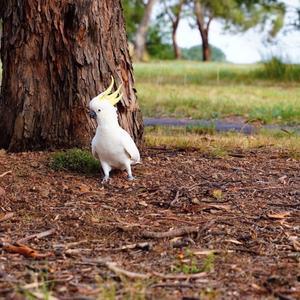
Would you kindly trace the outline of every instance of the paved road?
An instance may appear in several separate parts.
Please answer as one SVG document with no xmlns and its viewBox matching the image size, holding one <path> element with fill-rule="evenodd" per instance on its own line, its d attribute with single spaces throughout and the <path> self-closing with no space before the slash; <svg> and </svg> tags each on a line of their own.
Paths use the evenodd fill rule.
<svg viewBox="0 0 300 300">
<path fill-rule="evenodd" d="M 217 120 L 194 120 L 186 119 L 164 118 L 144 118 L 144 126 L 179 126 L 184 127 L 188 126 L 197 127 L 203 127 L 212 128 L 218 132 L 226 132 L 231 131 L 240 132 L 246 134 L 250 134 L 257 133 L 260 129 L 275 130 L 285 130 L 289 132 L 295 132 L 300 134 L 300 125 L 294 126 L 267 125 L 258 126 L 237 121 Z"/>
</svg>

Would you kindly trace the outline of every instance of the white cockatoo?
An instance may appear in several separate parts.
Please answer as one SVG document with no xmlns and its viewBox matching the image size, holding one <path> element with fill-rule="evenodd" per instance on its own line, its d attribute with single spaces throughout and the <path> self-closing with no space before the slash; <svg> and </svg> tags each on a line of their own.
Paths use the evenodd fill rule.
<svg viewBox="0 0 300 300">
<path fill-rule="evenodd" d="M 114 93 L 110 94 L 114 85 L 114 80 L 113 77 L 109 88 L 105 91 L 91 100 L 89 105 L 91 117 L 95 118 L 97 121 L 97 128 L 96 133 L 92 141 L 92 153 L 95 158 L 99 160 L 104 173 L 103 184 L 109 180 L 109 174 L 112 169 L 119 169 L 127 171 L 129 180 L 133 180 L 131 165 L 136 164 L 140 162 L 140 153 L 129 133 L 119 126 L 118 120 L 117 109 L 114 105 L 122 98 L 122 94 L 119 94 L 122 86 L 122 84 Z"/>
</svg>

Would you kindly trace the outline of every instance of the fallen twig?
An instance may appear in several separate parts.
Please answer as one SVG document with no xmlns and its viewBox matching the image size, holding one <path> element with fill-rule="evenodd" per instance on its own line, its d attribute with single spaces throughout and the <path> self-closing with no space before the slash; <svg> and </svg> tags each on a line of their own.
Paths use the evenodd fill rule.
<svg viewBox="0 0 300 300">
<path fill-rule="evenodd" d="M 4 215 L 0 220 L 0 222 L 6 221 L 7 220 L 13 217 L 14 215 L 14 213 L 8 213 Z"/>
<path fill-rule="evenodd" d="M 0 177 L 1 178 L 9 174 L 12 174 L 12 171 L 10 170 L 8 171 L 7 171 L 1 174 Z"/>
<path fill-rule="evenodd" d="M 86 260 L 82 262 L 83 264 L 94 265 L 104 266 L 105 267 L 117 274 L 123 275 L 130 278 L 144 279 L 148 279 L 151 275 L 149 274 L 145 274 L 128 271 L 117 266 L 117 264 L 113 262 L 109 262 L 104 260 L 96 259 L 98 260 Z"/>
<path fill-rule="evenodd" d="M 112 252 L 116 251 L 133 250 L 143 250 L 147 251 L 151 249 L 152 248 L 152 244 L 147 242 L 143 242 L 145 243 L 140 243 L 125 245 L 120 247 L 114 248 L 96 248 L 97 251 L 107 251 Z"/>
<path fill-rule="evenodd" d="M 152 275 L 156 277 L 163 278 L 161 279 L 178 280 L 184 280 L 197 279 L 202 278 L 208 275 L 204 272 L 192 274 L 181 274 L 177 275 L 173 274 L 162 274 L 157 272 L 153 272 Z"/>
<path fill-rule="evenodd" d="M 176 193 L 175 198 L 171 201 L 170 206 L 170 207 L 174 207 L 177 203 L 179 199 L 180 192 L 179 189 Z"/>
<path fill-rule="evenodd" d="M 32 239 L 38 239 L 46 237 L 53 234 L 55 231 L 55 229 L 51 229 L 43 232 L 30 235 L 17 241 L 19 243 L 23 243 L 28 241 Z"/>
<path fill-rule="evenodd" d="M 191 226 L 190 227 L 186 226 L 188 227 L 184 227 L 176 229 L 175 229 L 165 232 L 154 232 L 146 230 L 145 230 L 141 232 L 141 236 L 145 238 L 154 238 L 158 239 L 163 238 L 168 238 L 182 236 L 188 234 L 195 233 L 199 232 L 199 227 Z"/>
<path fill-rule="evenodd" d="M 178 282 L 180 283 L 162 283 L 151 285 L 150 288 L 181 288 L 185 288 L 194 289 L 199 287 L 189 283 Z"/>
<path fill-rule="evenodd" d="M 147 273 L 139 273 L 128 271 L 117 266 L 116 262 L 111 262 L 99 259 L 95 260 L 90 260 L 88 259 L 78 263 L 76 264 L 93 265 L 102 266 L 107 268 L 117 274 L 120 274 L 130 278 L 144 279 L 148 279 L 152 277 L 157 277 L 162 279 L 177 280 L 187 280 L 203 278 L 204 277 L 208 274 L 204 272 L 192 274 L 162 274 L 157 272 Z"/>
<path fill-rule="evenodd" d="M 84 253 L 88 253 L 92 251 L 92 249 L 88 248 L 78 248 L 76 249 L 67 249 L 65 252 L 66 255 L 70 256 L 74 256 Z"/>
</svg>

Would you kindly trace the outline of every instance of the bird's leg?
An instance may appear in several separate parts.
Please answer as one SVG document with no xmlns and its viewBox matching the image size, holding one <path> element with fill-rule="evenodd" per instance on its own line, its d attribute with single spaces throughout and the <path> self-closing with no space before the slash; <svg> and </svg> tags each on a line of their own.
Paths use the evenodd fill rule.
<svg viewBox="0 0 300 300">
<path fill-rule="evenodd" d="M 128 180 L 134 180 L 135 179 L 132 174 L 131 167 L 130 163 L 127 163 L 126 166 L 126 170 L 128 174 Z"/>
<path fill-rule="evenodd" d="M 101 161 L 101 165 L 105 176 L 104 177 L 102 181 L 102 183 L 107 183 L 109 180 L 109 174 L 111 170 L 111 167 L 105 162 Z"/>
</svg>

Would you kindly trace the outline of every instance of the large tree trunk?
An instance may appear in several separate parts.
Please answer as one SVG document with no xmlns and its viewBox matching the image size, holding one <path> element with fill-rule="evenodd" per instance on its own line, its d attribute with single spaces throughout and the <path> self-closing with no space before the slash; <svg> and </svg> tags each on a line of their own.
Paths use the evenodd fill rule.
<svg viewBox="0 0 300 300">
<path fill-rule="evenodd" d="M 140 61 L 143 60 L 144 55 L 145 51 L 146 42 L 147 34 L 150 22 L 151 15 L 153 10 L 153 8 L 157 0 L 148 0 L 142 20 L 138 28 L 135 39 L 135 58 Z"/>
<path fill-rule="evenodd" d="M 127 46 L 126 35 L 120 0 L 103 0 L 77 1 L 73 0 L 49 1 L 29 0 L 0 0 L 0 11 L 3 22 L 3 32 L 1 54 L 3 65 L 3 76 L 0 103 L 0 148 L 5 148 L 11 151 L 18 151 L 38 149 L 83 146 L 89 145 L 95 129 L 95 123 L 88 117 L 87 110 L 89 100 L 109 86 L 111 74 L 118 84 L 123 83 L 123 100 L 118 106 L 120 114 L 120 123 L 134 138 L 137 142 L 141 141 L 143 130 L 142 119 L 133 86 L 133 79 L 132 68 Z"/>
</svg>

